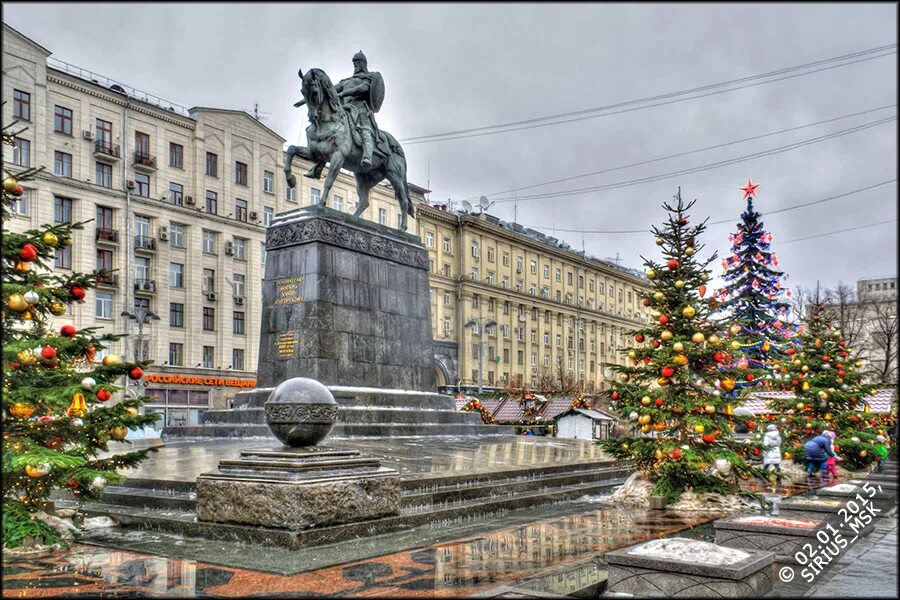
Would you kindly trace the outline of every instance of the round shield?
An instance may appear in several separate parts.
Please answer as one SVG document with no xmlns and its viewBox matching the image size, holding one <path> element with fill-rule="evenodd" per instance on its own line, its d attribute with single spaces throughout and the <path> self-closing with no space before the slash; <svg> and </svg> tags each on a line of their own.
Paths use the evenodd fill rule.
<svg viewBox="0 0 900 600">
<path fill-rule="evenodd" d="M 370 96 L 369 100 L 373 111 L 377 113 L 380 109 L 383 103 L 385 93 L 385 89 L 383 79 L 379 72 L 372 72 L 372 76 L 370 80 Z"/>
</svg>

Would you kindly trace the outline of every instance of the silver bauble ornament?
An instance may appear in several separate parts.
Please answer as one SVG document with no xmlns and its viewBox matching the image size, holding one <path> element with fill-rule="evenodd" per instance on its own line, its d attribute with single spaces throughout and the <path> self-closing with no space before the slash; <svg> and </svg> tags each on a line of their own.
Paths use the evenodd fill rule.
<svg viewBox="0 0 900 600">
<path fill-rule="evenodd" d="M 105 478 L 101 476 L 96 476 L 91 482 L 89 486 L 89 490 L 96 492 L 101 491 L 107 486 L 107 482 Z"/>
<path fill-rule="evenodd" d="M 71 424 L 76 427 L 84 426 L 83 425 L 83 420 L 80 418 L 75 418 L 71 419 Z"/>
<path fill-rule="evenodd" d="M 91 391 L 96 385 L 96 380 L 91 377 L 86 377 L 81 380 L 81 387 L 86 391 Z"/>
<path fill-rule="evenodd" d="M 34 304 L 38 303 L 40 299 L 40 295 L 36 292 L 32 290 L 28 290 L 30 291 L 25 292 L 23 296 L 24 300 L 30 304 Z"/>
</svg>

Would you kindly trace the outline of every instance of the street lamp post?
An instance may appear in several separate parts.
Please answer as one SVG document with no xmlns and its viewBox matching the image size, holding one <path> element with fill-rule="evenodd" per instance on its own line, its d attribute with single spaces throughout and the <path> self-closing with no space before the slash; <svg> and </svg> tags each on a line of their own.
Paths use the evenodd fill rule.
<svg viewBox="0 0 900 600">
<path fill-rule="evenodd" d="M 124 310 L 120 316 L 136 321 L 138 325 L 138 339 L 141 344 L 143 341 L 143 330 L 144 324 L 152 320 L 160 320 L 160 317 L 147 308 L 142 307 L 138 307 L 131 311 Z M 143 378 L 135 382 L 137 389 L 137 398 L 143 397 L 144 385 Z M 138 344 L 134 344 L 134 359 L 136 363 L 140 361 Z M 126 379 L 126 387 L 128 384 L 128 379 Z"/>
<path fill-rule="evenodd" d="M 465 323 L 464 327 L 473 328 L 473 335 L 478 335 L 479 359 L 478 384 L 478 391 L 480 395 L 483 391 L 483 333 L 486 328 L 497 326 L 496 320 L 487 318 L 473 318 Z"/>
</svg>

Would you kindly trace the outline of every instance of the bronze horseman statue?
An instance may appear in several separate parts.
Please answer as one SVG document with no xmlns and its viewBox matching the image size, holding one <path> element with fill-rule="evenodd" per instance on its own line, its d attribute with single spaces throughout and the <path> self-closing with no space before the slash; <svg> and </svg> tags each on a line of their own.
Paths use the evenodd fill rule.
<svg viewBox="0 0 900 600">
<path fill-rule="evenodd" d="M 368 71 L 366 56 L 360 51 L 352 58 L 354 74 L 333 86 L 326 72 L 315 68 L 297 74 L 302 78 L 301 91 L 304 99 L 294 104 L 295 108 L 307 104 L 310 125 L 306 128 L 308 147 L 290 146 L 285 157 L 284 169 L 288 185 L 293 189 L 296 185 L 296 178 L 291 172 L 292 159 L 296 155 L 311 154 L 316 163 L 305 176 L 318 180 L 326 163 L 331 163 L 319 204 L 324 207 L 336 177 L 342 168 L 354 173 L 360 202 L 353 216 L 360 216 L 367 207 L 369 190 L 386 178 L 392 186 L 401 209 L 401 230 L 407 229 L 407 216 L 414 216 L 414 210 L 409 196 L 406 175 L 407 166 L 403 149 L 393 136 L 377 127 L 374 116 L 382 106 L 385 90 L 381 73 Z"/>
</svg>

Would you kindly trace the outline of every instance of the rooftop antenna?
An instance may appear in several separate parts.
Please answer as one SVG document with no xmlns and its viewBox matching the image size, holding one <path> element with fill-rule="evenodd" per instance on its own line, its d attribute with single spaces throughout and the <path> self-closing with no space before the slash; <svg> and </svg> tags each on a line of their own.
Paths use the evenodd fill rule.
<svg viewBox="0 0 900 600">
<path fill-rule="evenodd" d="M 479 206 L 480 210 L 479 214 L 484 212 L 495 203 L 490 201 L 486 196 L 482 195 L 479 199 Z"/>
<path fill-rule="evenodd" d="M 431 158 L 429 154 L 428 158 L 427 169 L 427 180 L 426 187 L 431 190 L 430 181 L 430 170 Z"/>
<path fill-rule="evenodd" d="M 271 116 L 271 113 L 265 112 L 259 112 L 258 107 L 258 103 L 254 103 L 253 114 L 254 119 L 261 121 L 266 120 L 267 116 Z"/>
<path fill-rule="evenodd" d="M 467 213 L 469 213 L 473 212 L 473 206 L 466 200 L 464 200 L 461 202 L 464 209 Z"/>
</svg>

